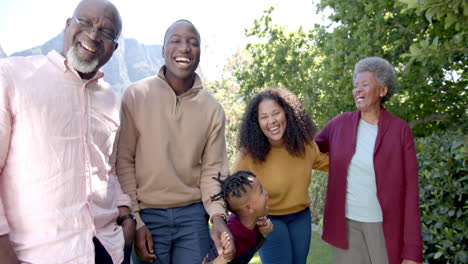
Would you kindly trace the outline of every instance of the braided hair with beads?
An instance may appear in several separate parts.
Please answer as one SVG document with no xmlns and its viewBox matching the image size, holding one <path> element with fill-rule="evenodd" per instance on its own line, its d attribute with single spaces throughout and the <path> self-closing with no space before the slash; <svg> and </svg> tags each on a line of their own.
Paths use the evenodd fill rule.
<svg viewBox="0 0 468 264">
<path fill-rule="evenodd" d="M 230 175 L 224 180 L 221 179 L 221 175 L 219 172 L 218 177 L 212 177 L 220 183 L 221 189 L 219 193 L 210 197 L 214 201 L 223 199 L 226 203 L 230 197 L 234 197 L 241 198 L 242 194 L 247 192 L 246 186 L 250 187 L 253 182 L 250 177 L 256 177 L 256 175 L 250 171 L 245 170 L 241 170 L 234 173 L 234 174 Z M 232 211 L 229 205 L 229 203 L 227 203 L 228 209 Z"/>
</svg>

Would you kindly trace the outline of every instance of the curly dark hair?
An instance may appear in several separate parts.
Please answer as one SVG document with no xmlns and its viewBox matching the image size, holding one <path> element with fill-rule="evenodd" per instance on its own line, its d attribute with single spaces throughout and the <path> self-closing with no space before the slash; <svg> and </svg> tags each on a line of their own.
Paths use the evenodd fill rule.
<svg viewBox="0 0 468 264">
<path fill-rule="evenodd" d="M 268 99 L 273 100 L 281 106 L 285 113 L 287 125 L 284 137 L 285 147 L 290 154 L 296 156 L 303 156 L 305 152 L 305 145 L 310 143 L 314 139 L 317 129 L 311 118 L 297 97 L 290 91 L 284 88 L 272 88 L 261 92 L 254 96 L 247 105 L 245 112 L 243 116 L 239 134 L 238 144 L 238 148 L 245 153 L 250 154 L 255 161 L 264 162 L 271 147 L 268 139 L 261 130 L 258 120 L 258 107 L 261 102 Z"/>
<path fill-rule="evenodd" d="M 235 174 L 230 175 L 224 180 L 221 179 L 221 175 L 219 172 L 218 177 L 212 177 L 217 181 L 218 181 L 221 187 L 221 191 L 217 194 L 211 196 L 212 201 L 223 200 L 225 201 L 229 210 L 232 211 L 232 209 L 228 201 L 229 197 L 232 196 L 240 198 L 242 194 L 247 192 L 246 186 L 252 187 L 252 181 L 249 177 L 256 177 L 256 175 L 250 171 L 243 170 L 233 173 Z"/>
</svg>

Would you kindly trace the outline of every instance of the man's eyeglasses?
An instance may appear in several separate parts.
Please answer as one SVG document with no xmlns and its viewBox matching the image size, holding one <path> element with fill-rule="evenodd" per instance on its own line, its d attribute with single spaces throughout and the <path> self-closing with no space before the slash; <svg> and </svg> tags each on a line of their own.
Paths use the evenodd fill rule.
<svg viewBox="0 0 468 264">
<path fill-rule="evenodd" d="M 94 29 L 94 26 L 91 22 L 73 17 L 72 19 L 76 22 L 81 29 L 87 31 L 87 32 L 91 32 L 95 30 L 98 37 L 98 38 L 107 41 L 111 41 L 114 45 L 117 41 L 117 40 L 114 34 L 107 29 L 102 29 L 100 28 Z"/>
</svg>

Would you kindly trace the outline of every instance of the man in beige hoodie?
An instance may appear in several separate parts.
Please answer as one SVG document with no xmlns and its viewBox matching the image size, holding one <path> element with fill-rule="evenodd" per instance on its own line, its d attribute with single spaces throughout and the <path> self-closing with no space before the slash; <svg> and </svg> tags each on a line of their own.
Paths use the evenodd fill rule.
<svg viewBox="0 0 468 264">
<path fill-rule="evenodd" d="M 211 201 L 210 197 L 219 192 L 219 185 L 214 179 L 218 174 L 227 175 L 227 157 L 224 131 L 225 127 L 225 115 L 222 106 L 203 86 L 199 77 L 195 72 L 200 60 L 200 35 L 194 25 L 186 20 L 179 20 L 172 24 L 166 32 L 162 51 L 165 63 L 157 75 L 136 82 L 125 91 L 122 100 L 120 137 L 118 141 L 117 160 L 117 172 L 123 191 L 131 197 L 133 212 L 137 221 L 135 245 L 135 252 L 139 259 L 147 262 L 183 264 L 201 263 L 210 246 L 208 219 L 213 223 L 212 237 L 221 252 L 231 258 L 235 252 L 233 242 L 230 250 L 223 252 L 219 244 L 221 232 L 229 232 L 225 224 L 225 203 L 218 201 Z M 138 263 L 138 259 L 134 257 L 134 263 Z"/>
</svg>

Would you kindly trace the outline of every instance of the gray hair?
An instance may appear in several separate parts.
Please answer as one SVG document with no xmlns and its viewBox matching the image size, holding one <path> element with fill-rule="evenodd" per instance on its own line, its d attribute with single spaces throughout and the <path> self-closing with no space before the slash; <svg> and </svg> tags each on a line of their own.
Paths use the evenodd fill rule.
<svg viewBox="0 0 468 264">
<path fill-rule="evenodd" d="M 359 73 L 366 71 L 374 72 L 377 80 L 381 86 L 387 87 L 388 90 L 386 95 L 382 98 L 381 103 L 382 104 L 390 99 L 393 94 L 394 94 L 396 86 L 396 76 L 395 71 L 392 65 L 386 60 L 380 57 L 369 57 L 361 60 L 355 64 L 354 72 L 353 77 L 353 83 Z"/>
</svg>

